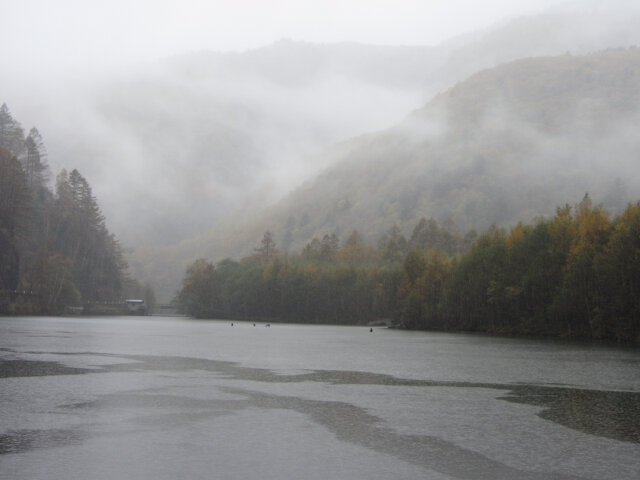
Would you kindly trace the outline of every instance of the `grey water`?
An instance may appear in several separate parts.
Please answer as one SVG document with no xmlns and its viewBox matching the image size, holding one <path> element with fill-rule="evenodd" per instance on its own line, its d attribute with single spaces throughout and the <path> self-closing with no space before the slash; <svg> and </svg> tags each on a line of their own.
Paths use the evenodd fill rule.
<svg viewBox="0 0 640 480">
<path fill-rule="evenodd" d="M 199 321 L 176 317 L 0 318 L 0 478 L 5 479 L 432 479 L 640 479 L 640 350 L 560 342 L 472 335 L 413 332 L 376 328 L 271 324 L 222 321 Z"/>
</svg>

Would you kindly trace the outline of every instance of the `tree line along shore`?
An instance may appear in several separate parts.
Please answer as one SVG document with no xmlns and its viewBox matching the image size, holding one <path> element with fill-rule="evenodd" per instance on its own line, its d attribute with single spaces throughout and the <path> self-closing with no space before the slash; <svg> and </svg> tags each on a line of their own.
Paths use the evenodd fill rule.
<svg viewBox="0 0 640 480">
<path fill-rule="evenodd" d="M 472 231 L 462 236 L 439 226 L 435 220 L 421 219 L 408 240 L 397 228 L 392 228 L 375 246 L 364 244 L 356 230 L 341 244 L 335 234 L 312 239 L 299 255 L 287 255 L 277 250 L 271 231 L 267 232 L 253 254 L 238 261 L 227 259 L 216 264 L 200 258 L 188 267 L 177 300 L 187 314 L 200 318 L 259 319 L 315 323 L 366 324 L 383 318 L 403 328 L 444 331 L 465 331 L 612 341 L 640 345 L 640 202 L 630 205 L 619 215 L 612 215 L 586 196 L 578 205 L 559 207 L 554 217 L 527 224 L 521 223 L 508 230 L 492 227 L 478 235 Z"/>
</svg>

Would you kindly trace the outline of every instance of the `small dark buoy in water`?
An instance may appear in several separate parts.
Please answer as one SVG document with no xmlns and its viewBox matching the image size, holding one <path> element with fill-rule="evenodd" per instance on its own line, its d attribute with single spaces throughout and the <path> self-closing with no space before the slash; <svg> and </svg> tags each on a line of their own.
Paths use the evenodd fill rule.
<svg viewBox="0 0 640 480">
<path fill-rule="evenodd" d="M 231 325 L 233 328 L 234 325 L 232 321 Z"/>
<path fill-rule="evenodd" d="M 256 325 L 254 322 L 253 324 L 254 328 Z"/>
<path fill-rule="evenodd" d="M 374 329 L 370 328 L 370 333 L 374 331 L 372 330 Z"/>
</svg>

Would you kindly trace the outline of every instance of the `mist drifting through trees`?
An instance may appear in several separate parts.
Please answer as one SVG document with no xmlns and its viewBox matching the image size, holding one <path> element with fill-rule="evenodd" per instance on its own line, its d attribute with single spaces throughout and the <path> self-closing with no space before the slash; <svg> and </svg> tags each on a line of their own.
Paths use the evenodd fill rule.
<svg viewBox="0 0 640 480">
<path fill-rule="evenodd" d="M 0 256 L 0 313 L 29 314 L 61 314 L 69 307 L 76 307 L 121 301 L 126 293 L 141 294 L 141 287 L 128 276 L 126 263 L 119 242 L 108 230 L 97 201 L 87 180 L 75 168 L 70 172 L 64 169 L 56 176 L 54 192 L 48 188 L 49 170 L 44 143 L 37 129 L 33 127 L 25 138 L 20 122 L 13 118 L 6 104 L 0 106 Z"/>
</svg>

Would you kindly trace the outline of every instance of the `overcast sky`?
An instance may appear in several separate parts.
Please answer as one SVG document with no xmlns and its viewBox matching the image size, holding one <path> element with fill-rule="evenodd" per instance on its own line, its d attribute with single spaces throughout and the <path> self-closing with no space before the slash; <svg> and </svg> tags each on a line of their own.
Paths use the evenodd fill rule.
<svg viewBox="0 0 640 480">
<path fill-rule="evenodd" d="M 16 69 L 49 71 L 52 67 L 87 67 L 124 65 L 194 50 L 240 51 L 269 44 L 282 38 L 315 42 L 354 41 L 373 44 L 433 45 L 454 36 L 491 25 L 513 16 L 541 11 L 565 3 L 564 0 L 237 0 L 0 0 L 0 56 L 3 62 L 3 70 Z"/>
</svg>

